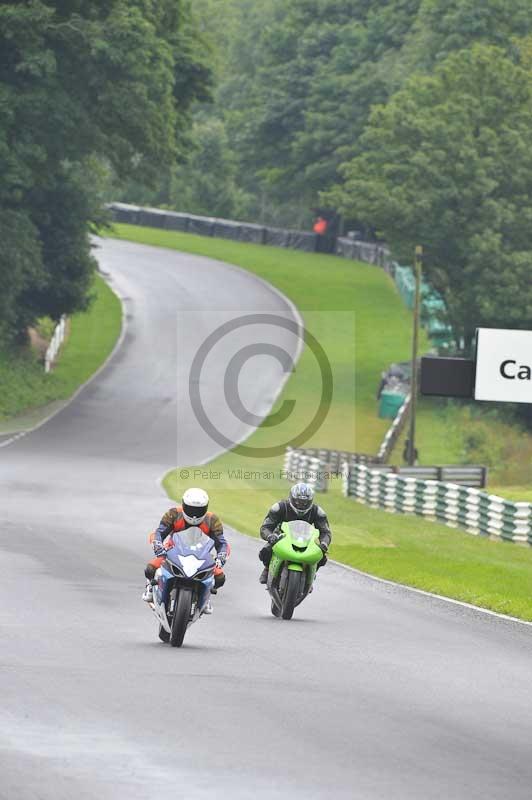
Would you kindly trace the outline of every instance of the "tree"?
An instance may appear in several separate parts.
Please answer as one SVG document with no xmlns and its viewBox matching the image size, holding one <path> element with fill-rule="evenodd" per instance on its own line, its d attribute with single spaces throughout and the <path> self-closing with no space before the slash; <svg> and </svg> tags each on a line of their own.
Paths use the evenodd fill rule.
<svg viewBox="0 0 532 800">
<path fill-rule="evenodd" d="M 13 220 L 24 239 L 19 241 L 22 253 L 32 253 L 34 263 L 30 271 L 25 258 L 17 258 L 13 248 L 3 248 L 1 272 L 8 276 L 9 290 L 14 309 L 2 319 L 2 330 L 15 335 L 39 314 L 56 316 L 85 307 L 94 263 L 90 256 L 88 237 L 89 224 L 101 217 L 93 168 L 97 160 L 110 163 L 119 177 L 134 174 L 144 181 L 155 181 L 163 163 L 171 165 L 185 148 L 189 106 L 197 98 L 206 98 L 209 73 L 185 1 L 168 0 L 100 0 L 96 2 L 30 0 L 24 3 L 0 3 L 0 168 L 4 177 L 0 189 L 0 211 L 4 221 Z"/>
<path fill-rule="evenodd" d="M 237 83 L 238 92 L 225 91 L 227 121 L 230 140 L 239 144 L 235 148 L 240 160 L 240 174 L 247 177 L 246 190 L 263 194 L 279 207 L 292 206 L 292 222 L 299 208 L 305 209 L 308 217 L 312 206 L 317 204 L 319 190 L 327 188 L 336 182 L 338 164 L 356 149 L 357 139 L 364 127 L 372 103 L 385 100 L 395 86 L 393 78 L 394 55 L 401 46 L 415 18 L 419 0 L 392 0 L 378 4 L 362 0 L 349 0 L 341 3 L 333 0 L 278 0 L 271 6 L 269 16 L 250 42 L 255 54 L 252 84 Z"/>
<path fill-rule="evenodd" d="M 530 72 L 510 59 L 503 49 L 486 45 L 477 45 L 449 56 L 430 76 L 416 75 L 384 106 L 376 106 L 361 141 L 364 152 L 341 168 L 346 181 L 328 197 L 346 213 L 378 227 L 399 259 L 411 260 L 415 244 L 425 245 L 427 277 L 444 296 L 455 335 L 469 344 L 477 325 L 525 327 L 530 326 L 532 249 L 532 98 Z"/>
<path fill-rule="evenodd" d="M 0 209 L 0 240 L 2 244 L 2 255 L 0 259 L 0 341 L 12 338 L 32 321 L 33 316 L 20 301 L 21 295 L 43 285 L 45 280 L 41 258 L 41 249 L 37 230 L 25 214 L 15 211 Z"/>
<path fill-rule="evenodd" d="M 408 44 L 408 62 L 411 68 L 422 68 L 429 69 L 454 51 L 467 48 L 475 43 L 493 44 L 508 49 L 512 35 L 526 36 L 532 29 L 532 14 L 529 0 L 438 0 L 423 0 L 419 12 L 411 39 Z"/>
<path fill-rule="evenodd" d="M 228 218 L 241 218 L 245 213 L 247 199 L 243 191 L 237 187 L 235 178 L 236 172 L 236 160 L 227 140 L 227 134 L 223 121 L 210 115 L 202 117 L 198 116 L 192 129 L 191 136 L 194 146 L 186 163 L 177 166 L 171 178 L 171 185 L 169 191 L 169 201 L 176 210 L 202 215 L 209 215 Z"/>
</svg>

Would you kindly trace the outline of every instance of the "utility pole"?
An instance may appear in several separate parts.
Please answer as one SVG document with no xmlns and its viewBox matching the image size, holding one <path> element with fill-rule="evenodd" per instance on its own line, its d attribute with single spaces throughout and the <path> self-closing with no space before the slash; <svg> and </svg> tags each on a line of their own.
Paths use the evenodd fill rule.
<svg viewBox="0 0 532 800">
<path fill-rule="evenodd" d="M 415 297 L 413 321 L 412 362 L 410 414 L 410 420 L 409 435 L 407 453 L 407 462 L 409 466 L 413 466 L 415 462 L 415 452 L 416 454 L 415 442 L 416 409 L 418 388 L 418 344 L 420 319 L 421 287 L 423 252 L 422 246 L 418 245 L 415 249 L 414 271 L 415 273 Z"/>
</svg>

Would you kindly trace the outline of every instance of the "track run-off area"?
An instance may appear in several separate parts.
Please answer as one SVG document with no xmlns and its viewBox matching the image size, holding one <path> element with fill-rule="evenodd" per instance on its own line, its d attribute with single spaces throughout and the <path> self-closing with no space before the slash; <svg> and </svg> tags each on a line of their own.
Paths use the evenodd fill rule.
<svg viewBox="0 0 532 800">
<path fill-rule="evenodd" d="M 532 628 L 383 583 L 331 564 L 320 572 L 315 590 L 287 624 L 271 617 L 267 593 L 258 583 L 257 541 L 228 530 L 232 548 L 225 586 L 214 599 L 214 614 L 191 627 L 179 651 L 158 641 L 154 619 L 141 600 L 144 565 L 150 554 L 146 536 L 171 504 L 160 488 L 159 479 L 176 464 L 203 464 L 220 451 L 196 420 L 188 401 L 188 357 L 237 304 L 241 312 L 275 314 L 297 323 L 294 309 L 276 291 L 243 270 L 201 257 L 105 239 L 97 253 L 103 273 L 124 303 L 125 325 L 122 343 L 104 369 L 62 411 L 36 430 L 0 449 L 1 651 L 0 799 L 19 800 L 143 800 L 163 792 L 179 798 L 342 798 L 416 800 L 519 800 L 531 797 Z M 230 424 L 223 401 L 223 375 L 237 349 L 260 342 L 298 354 L 295 339 L 281 329 L 255 326 L 227 338 L 209 372 L 212 402 L 209 412 L 222 426 Z M 283 372 L 277 359 L 258 356 L 259 364 L 242 373 L 241 394 L 245 407 L 262 419 L 273 404 Z M 230 431 L 236 442 L 251 431 L 243 422 Z M 258 524 L 266 509 L 257 509 Z"/>
</svg>

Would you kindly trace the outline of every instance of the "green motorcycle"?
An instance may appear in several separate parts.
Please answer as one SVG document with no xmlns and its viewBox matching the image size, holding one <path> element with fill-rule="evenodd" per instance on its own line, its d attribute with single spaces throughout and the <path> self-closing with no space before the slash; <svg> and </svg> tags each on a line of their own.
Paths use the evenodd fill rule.
<svg viewBox="0 0 532 800">
<path fill-rule="evenodd" d="M 295 607 L 300 604 L 311 591 L 315 577 L 318 563 L 323 558 L 323 553 L 318 543 L 318 532 L 313 526 L 301 520 L 282 523 L 280 531 L 282 537 L 274 544 L 268 574 L 267 588 L 272 598 L 271 611 L 273 615 L 288 620 L 292 618 Z"/>
</svg>

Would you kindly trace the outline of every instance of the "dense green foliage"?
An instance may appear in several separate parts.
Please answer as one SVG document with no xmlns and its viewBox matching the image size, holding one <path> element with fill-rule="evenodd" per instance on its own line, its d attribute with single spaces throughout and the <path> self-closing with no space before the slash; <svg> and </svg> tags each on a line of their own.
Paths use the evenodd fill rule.
<svg viewBox="0 0 532 800">
<path fill-rule="evenodd" d="M 531 135 L 532 5 L 529 0 L 270 0 L 259 4 L 246 0 L 195 0 L 195 14 L 203 35 L 212 41 L 217 86 L 212 106 L 197 105 L 189 162 L 166 175 L 155 192 L 139 191 L 126 199 L 166 204 L 179 210 L 309 228 L 315 208 L 327 206 L 342 212 L 346 226 L 384 237 L 398 257 L 409 263 L 415 244 L 425 245 L 428 280 L 443 293 L 457 342 L 468 346 L 475 325 L 529 326 L 531 244 L 529 239 L 532 187 Z"/>
<path fill-rule="evenodd" d="M 0 263 L 0 338 L 7 340 L 21 333 L 40 314 L 54 317 L 84 308 L 88 303 L 93 267 L 88 237 L 89 225 L 101 221 L 100 177 L 108 169 L 123 177 L 135 174 L 145 183 L 157 179 L 161 163 L 171 164 L 182 152 L 189 105 L 194 99 L 205 98 L 208 70 L 185 1 L 167 0 L 98 0 L 63 0 L 59 2 L 31 0 L 0 5 L 0 167 L 3 179 L 0 188 L 0 233 L 3 245 Z"/>
<path fill-rule="evenodd" d="M 479 323 L 495 327 L 528 327 L 532 302 L 531 264 L 532 256 L 532 85 L 527 71 L 507 57 L 502 49 L 479 44 L 449 55 L 430 76 L 414 75 L 387 105 L 376 107 L 361 141 L 362 153 L 342 168 L 346 181 L 335 195 L 344 211 L 372 221 L 392 243 L 398 258 L 409 259 L 415 241 L 425 244 L 427 278 L 445 297 L 453 330 L 469 346 Z"/>
<path fill-rule="evenodd" d="M 223 213 L 255 220 L 305 225 L 311 220 L 311 207 L 319 203 L 318 192 L 329 188 L 337 178 L 337 166 L 354 151 L 358 135 L 362 132 L 372 103 L 384 100 L 398 83 L 395 65 L 401 46 L 416 17 L 419 0 L 388 0 L 379 4 L 360 0 L 268 0 L 259 4 L 244 0 L 195 0 L 195 16 L 215 48 L 218 82 L 213 109 L 199 108 L 196 146 L 204 152 L 205 114 L 215 119 L 225 130 L 219 141 L 226 153 L 222 160 L 233 166 Z M 205 212 L 204 180 L 212 171 L 214 184 L 219 173 L 217 159 L 211 160 L 206 152 L 206 158 L 192 160 L 190 170 L 177 170 L 170 185 L 162 180 L 160 193 L 139 192 L 137 199 L 171 205 L 195 213 Z M 210 213 L 220 213 L 216 201 L 209 209 Z"/>
<path fill-rule="evenodd" d="M 0 188 L 0 229 L 4 245 L 0 276 L 4 289 L 0 302 L 0 338 L 20 331 L 39 314 L 58 315 L 86 305 L 92 265 L 87 239 L 87 221 L 98 222 L 104 189 L 111 179 L 115 199 L 169 206 L 178 210 L 309 228 L 316 209 L 327 206 L 342 213 L 346 227 L 385 237 L 398 257 L 409 262 L 416 243 L 425 245 L 428 280 L 443 294 L 457 341 L 468 345 L 475 325 L 528 326 L 531 198 L 532 14 L 531 0 L 334 0 L 147 0 L 95 2 L 29 0 L 0 4 L 0 160 L 4 179 Z M 211 103 L 207 87 L 211 70 L 217 79 Z"/>
</svg>

